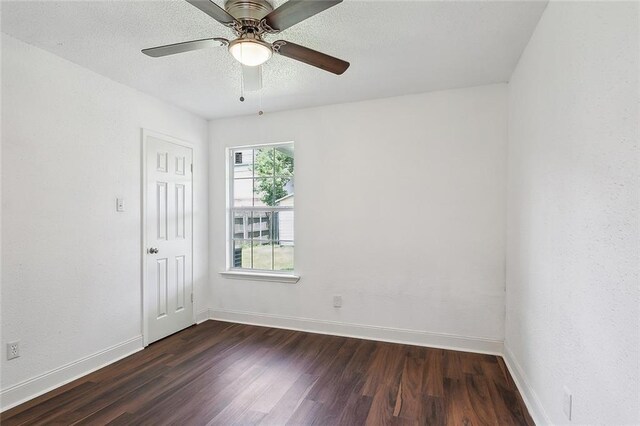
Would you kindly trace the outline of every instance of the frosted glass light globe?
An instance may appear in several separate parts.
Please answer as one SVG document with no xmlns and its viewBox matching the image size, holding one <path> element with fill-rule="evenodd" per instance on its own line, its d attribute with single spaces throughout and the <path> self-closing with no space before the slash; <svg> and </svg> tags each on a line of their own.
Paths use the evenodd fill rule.
<svg viewBox="0 0 640 426">
<path fill-rule="evenodd" d="M 259 41 L 248 39 L 240 39 L 238 40 L 234 40 L 229 46 L 229 50 L 234 58 L 244 65 L 251 66 L 257 66 L 263 64 L 272 57 L 272 49 L 265 43 Z"/>
</svg>

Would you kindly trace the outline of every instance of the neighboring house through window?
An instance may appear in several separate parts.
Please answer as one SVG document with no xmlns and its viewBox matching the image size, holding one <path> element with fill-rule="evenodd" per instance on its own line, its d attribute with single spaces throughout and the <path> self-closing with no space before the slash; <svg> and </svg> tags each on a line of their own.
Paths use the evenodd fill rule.
<svg viewBox="0 0 640 426">
<path fill-rule="evenodd" d="M 294 143 L 283 143 L 234 148 L 230 149 L 229 206 L 230 236 L 228 249 L 231 269 L 264 271 L 293 274 L 294 265 Z"/>
</svg>

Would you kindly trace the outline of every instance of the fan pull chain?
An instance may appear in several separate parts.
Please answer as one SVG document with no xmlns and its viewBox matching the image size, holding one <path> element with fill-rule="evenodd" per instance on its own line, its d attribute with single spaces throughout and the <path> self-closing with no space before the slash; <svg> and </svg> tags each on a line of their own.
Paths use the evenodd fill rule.
<svg viewBox="0 0 640 426">
<path fill-rule="evenodd" d="M 244 79 L 242 71 L 240 74 L 240 81 L 241 95 L 239 99 L 241 103 L 245 101 L 244 92 Z"/>
<path fill-rule="evenodd" d="M 244 102 L 245 100 L 244 93 L 245 95 L 244 84 L 244 74 L 242 71 L 242 67 L 241 69 L 240 78 L 241 94 L 240 98 L 240 102 Z M 243 50 L 241 47 L 240 51 L 241 59 L 243 56 Z"/>
</svg>

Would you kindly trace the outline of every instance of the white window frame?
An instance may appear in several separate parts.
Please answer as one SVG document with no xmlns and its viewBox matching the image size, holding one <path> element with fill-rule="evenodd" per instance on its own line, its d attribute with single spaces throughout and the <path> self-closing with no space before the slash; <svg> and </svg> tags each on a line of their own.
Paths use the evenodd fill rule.
<svg viewBox="0 0 640 426">
<path fill-rule="evenodd" d="M 269 211 L 273 212 L 280 211 L 295 211 L 295 206 L 264 206 L 252 207 L 254 206 L 236 208 L 233 206 L 234 198 L 234 167 L 235 161 L 234 152 L 240 150 L 283 146 L 288 145 L 294 145 L 293 141 L 276 143 L 258 144 L 228 147 L 225 152 L 226 166 L 226 270 L 219 273 L 227 278 L 290 283 L 296 283 L 301 277 L 295 273 L 295 235 L 294 238 L 294 271 L 273 271 L 233 267 L 234 245 L 234 212 L 238 210 L 245 211 L 257 211 L 262 212 Z"/>
</svg>

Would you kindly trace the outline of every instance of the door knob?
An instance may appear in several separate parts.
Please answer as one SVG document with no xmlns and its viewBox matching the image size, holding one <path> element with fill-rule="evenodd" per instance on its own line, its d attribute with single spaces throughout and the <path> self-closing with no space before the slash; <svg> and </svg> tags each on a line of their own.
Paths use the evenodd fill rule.
<svg viewBox="0 0 640 426">
<path fill-rule="evenodd" d="M 158 248 L 153 248 L 153 247 L 148 249 L 149 254 L 157 254 L 159 252 Z"/>
</svg>

